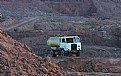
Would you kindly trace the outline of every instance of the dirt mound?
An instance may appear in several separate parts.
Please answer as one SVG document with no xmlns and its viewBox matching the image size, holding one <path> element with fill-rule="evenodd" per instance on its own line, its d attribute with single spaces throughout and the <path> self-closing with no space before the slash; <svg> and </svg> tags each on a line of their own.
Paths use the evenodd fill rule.
<svg viewBox="0 0 121 76">
<path fill-rule="evenodd" d="M 72 57 L 68 58 L 63 58 L 61 59 L 60 57 L 60 61 L 58 58 L 58 62 L 56 58 L 56 61 L 60 66 L 64 68 L 65 71 L 68 71 L 69 76 L 121 76 L 119 75 L 121 71 L 121 59 L 119 58 L 81 58 Z"/>
<path fill-rule="evenodd" d="M 5 32 L 1 29 L 0 30 L 0 76 L 46 76 L 44 75 L 48 76 L 51 75 L 49 76 L 63 75 L 64 72 L 62 72 L 61 68 L 57 65 L 51 62 L 51 58 L 50 57 L 44 58 L 38 56 L 34 54 L 33 54 L 31 49 L 25 45 L 20 43 L 13 39 Z"/>
</svg>

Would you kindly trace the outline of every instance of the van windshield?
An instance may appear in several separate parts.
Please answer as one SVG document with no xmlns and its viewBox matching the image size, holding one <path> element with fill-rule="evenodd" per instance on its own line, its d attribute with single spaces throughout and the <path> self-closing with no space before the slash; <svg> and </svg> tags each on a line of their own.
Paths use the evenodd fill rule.
<svg viewBox="0 0 121 76">
<path fill-rule="evenodd" d="M 73 43 L 73 38 L 66 38 L 66 43 Z"/>
<path fill-rule="evenodd" d="M 66 38 L 66 43 L 76 43 L 80 42 L 80 38 L 78 37 L 74 37 L 72 38 Z"/>
</svg>

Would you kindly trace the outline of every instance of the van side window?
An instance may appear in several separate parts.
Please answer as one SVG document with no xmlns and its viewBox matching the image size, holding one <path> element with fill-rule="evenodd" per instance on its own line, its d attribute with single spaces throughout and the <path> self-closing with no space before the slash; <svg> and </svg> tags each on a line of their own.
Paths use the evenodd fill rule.
<svg viewBox="0 0 121 76">
<path fill-rule="evenodd" d="M 65 42 L 65 39 L 62 39 L 62 42 Z"/>
</svg>

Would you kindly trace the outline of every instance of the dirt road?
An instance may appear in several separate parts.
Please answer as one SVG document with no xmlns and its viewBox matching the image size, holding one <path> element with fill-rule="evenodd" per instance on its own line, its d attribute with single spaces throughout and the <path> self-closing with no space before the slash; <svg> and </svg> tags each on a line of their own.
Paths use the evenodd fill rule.
<svg viewBox="0 0 121 76">
<path fill-rule="evenodd" d="M 31 21 L 39 19 L 39 17 L 35 17 L 31 18 L 20 23 L 14 25 L 10 27 L 4 28 L 5 31 L 8 31 L 12 29 L 17 27 L 24 26 L 24 24 L 31 22 Z"/>
</svg>

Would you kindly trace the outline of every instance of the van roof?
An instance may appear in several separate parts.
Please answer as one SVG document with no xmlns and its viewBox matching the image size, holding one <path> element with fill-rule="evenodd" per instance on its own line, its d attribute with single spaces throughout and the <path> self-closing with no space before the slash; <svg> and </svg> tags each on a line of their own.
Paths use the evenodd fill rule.
<svg viewBox="0 0 121 76">
<path fill-rule="evenodd" d="M 59 37 L 49 37 L 52 38 L 69 38 L 78 37 L 79 39 L 79 36 L 61 36 Z"/>
<path fill-rule="evenodd" d="M 65 37 L 79 37 L 77 36 L 62 36 Z"/>
<path fill-rule="evenodd" d="M 64 36 L 62 37 L 60 38 L 69 38 L 78 37 L 80 36 Z"/>
</svg>

